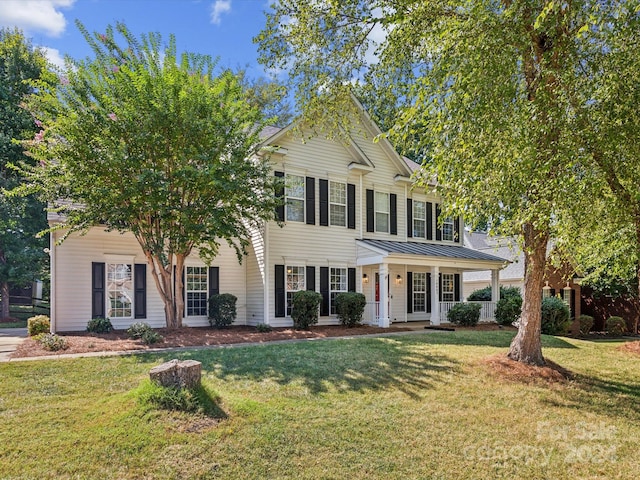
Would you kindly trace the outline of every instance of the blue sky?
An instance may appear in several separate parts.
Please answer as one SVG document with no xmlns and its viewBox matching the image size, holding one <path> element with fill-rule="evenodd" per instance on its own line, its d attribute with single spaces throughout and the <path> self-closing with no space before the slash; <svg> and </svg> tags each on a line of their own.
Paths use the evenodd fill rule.
<svg viewBox="0 0 640 480">
<path fill-rule="evenodd" d="M 51 61 L 58 64 L 66 53 L 74 58 L 84 58 L 92 53 L 75 25 L 75 20 L 79 19 L 90 31 L 103 31 L 106 25 L 123 20 L 136 35 L 149 32 L 159 32 L 166 40 L 172 33 L 176 36 L 178 51 L 187 51 L 219 57 L 221 67 L 248 67 L 250 77 L 265 76 L 264 68 L 257 63 L 257 46 L 251 41 L 265 25 L 265 12 L 272 0 L 0 0 L 0 26 L 18 26 L 37 45 L 44 47 Z"/>
</svg>

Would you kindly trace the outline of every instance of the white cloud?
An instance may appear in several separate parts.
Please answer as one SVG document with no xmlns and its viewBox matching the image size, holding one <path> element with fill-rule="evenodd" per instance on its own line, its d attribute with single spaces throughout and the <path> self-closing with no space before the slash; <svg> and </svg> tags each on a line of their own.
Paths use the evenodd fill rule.
<svg viewBox="0 0 640 480">
<path fill-rule="evenodd" d="M 222 14 L 229 13 L 231 10 L 231 0 L 216 0 L 211 7 L 211 23 L 218 25 L 221 23 L 221 18 Z"/>
<path fill-rule="evenodd" d="M 65 68 L 64 60 L 63 56 L 58 49 L 47 47 L 42 45 L 41 47 L 50 63 L 62 70 L 66 69 Z"/>
<path fill-rule="evenodd" d="M 59 10 L 62 8 L 70 8 L 76 0 L 2 0 L 0 3 L 0 25 L 10 27 L 16 26 L 28 32 L 42 32 L 49 36 L 56 37 L 62 34 L 66 27 L 66 20 L 64 14 Z"/>
</svg>

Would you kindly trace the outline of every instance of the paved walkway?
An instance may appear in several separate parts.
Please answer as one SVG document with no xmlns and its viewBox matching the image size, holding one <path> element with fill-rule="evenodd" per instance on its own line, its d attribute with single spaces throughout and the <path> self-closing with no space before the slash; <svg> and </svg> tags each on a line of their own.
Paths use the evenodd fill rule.
<svg viewBox="0 0 640 480">
<path fill-rule="evenodd" d="M 0 361 L 8 361 L 10 355 L 20 344 L 27 336 L 27 328 L 6 328 L 4 329 L 0 329 Z"/>
</svg>

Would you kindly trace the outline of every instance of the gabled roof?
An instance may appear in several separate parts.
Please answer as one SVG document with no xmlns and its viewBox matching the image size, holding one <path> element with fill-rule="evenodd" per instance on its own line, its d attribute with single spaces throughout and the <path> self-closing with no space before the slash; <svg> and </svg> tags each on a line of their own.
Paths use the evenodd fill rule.
<svg viewBox="0 0 640 480">
<path fill-rule="evenodd" d="M 502 265 L 508 262 L 505 259 L 492 255 L 460 246 L 425 243 L 365 239 L 356 241 L 360 244 L 386 254 L 393 254 L 412 255 L 444 259 L 465 260 L 479 261 L 496 263 Z"/>
</svg>

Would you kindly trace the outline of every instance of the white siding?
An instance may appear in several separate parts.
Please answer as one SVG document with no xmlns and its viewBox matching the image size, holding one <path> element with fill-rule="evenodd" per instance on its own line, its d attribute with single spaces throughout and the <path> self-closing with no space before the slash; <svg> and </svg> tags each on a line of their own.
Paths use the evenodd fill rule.
<svg viewBox="0 0 640 480">
<path fill-rule="evenodd" d="M 101 228 L 95 227 L 83 236 L 72 234 L 60 245 L 55 247 L 56 262 L 55 321 L 57 331 L 81 331 L 86 329 L 87 323 L 91 318 L 92 274 L 92 262 L 105 262 L 108 255 L 125 255 L 133 257 L 134 263 L 146 263 L 146 259 L 132 233 L 120 234 L 116 232 L 106 232 Z M 246 307 L 245 266 L 239 264 L 234 251 L 225 245 L 222 245 L 218 256 L 211 265 L 220 267 L 220 293 L 232 293 L 238 297 L 238 313 L 236 324 L 246 324 Z M 147 266 L 146 290 L 147 294 L 147 319 L 111 319 L 115 329 L 124 329 L 136 321 L 143 321 L 156 328 L 165 326 L 164 308 L 151 273 L 151 268 Z M 185 318 L 184 324 L 190 326 L 202 326 L 209 324 L 205 317 Z M 187 265 L 204 265 L 199 259 L 196 251 L 187 260 Z M 61 232 L 56 232 L 56 240 L 61 236 Z"/>
</svg>

